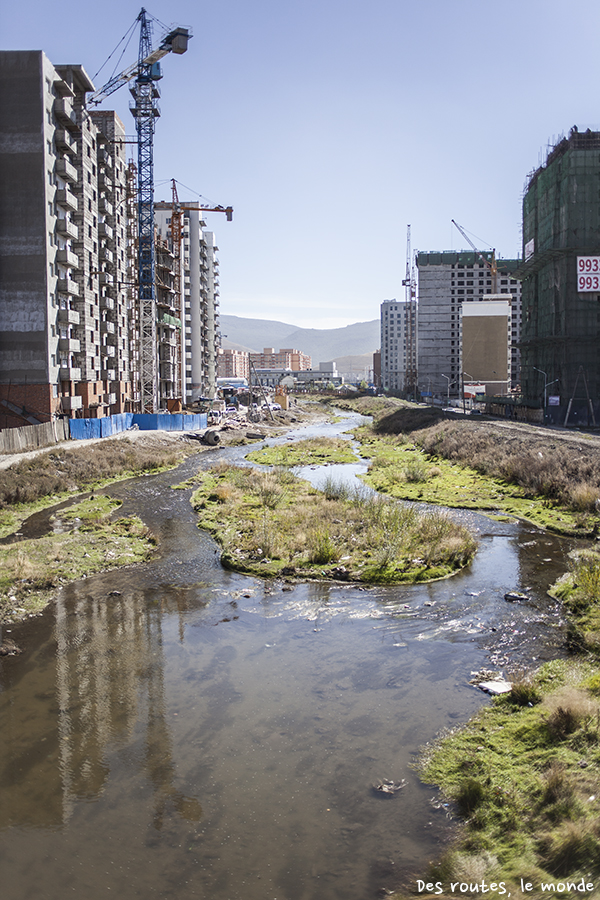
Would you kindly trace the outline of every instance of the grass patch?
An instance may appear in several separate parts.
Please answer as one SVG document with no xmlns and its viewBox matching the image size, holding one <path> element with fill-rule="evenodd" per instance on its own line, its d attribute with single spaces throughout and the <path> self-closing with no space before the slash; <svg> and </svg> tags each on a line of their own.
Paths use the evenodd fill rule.
<svg viewBox="0 0 600 900">
<path fill-rule="evenodd" d="M 580 651 L 590 652 L 596 655 L 600 654 L 600 555 L 592 551 L 584 551 L 576 554 L 572 559 L 569 571 L 558 580 L 549 591 L 550 595 L 557 599 L 562 600 L 568 615 L 568 641 L 572 649 Z"/>
<path fill-rule="evenodd" d="M 376 490 L 400 499 L 419 501 L 454 508 L 468 508 L 486 511 L 500 510 L 503 514 L 530 522 L 558 533 L 571 534 L 586 534 L 595 529 L 598 520 L 595 513 L 583 513 L 560 504 L 556 501 L 550 502 L 546 496 L 533 494 L 531 489 L 478 470 L 474 466 L 446 458 L 442 455 L 432 455 L 427 448 L 403 435 L 379 435 L 370 426 L 363 426 L 354 433 L 361 444 L 361 455 L 372 460 L 369 470 L 363 479 Z"/>
<path fill-rule="evenodd" d="M 356 462 L 356 456 L 349 441 L 339 438 L 313 438 L 296 442 L 292 442 L 271 447 L 266 447 L 248 454 L 246 459 L 262 465 L 291 467 Z"/>
<path fill-rule="evenodd" d="M 497 699 L 463 727 L 449 733 L 424 749 L 418 768 L 424 781 L 437 784 L 466 822 L 456 845 L 439 863 L 436 871 L 447 879 L 458 877 L 458 868 L 470 860 L 475 865 L 486 859 L 482 876 L 503 879 L 516 891 L 521 876 L 537 885 L 543 880 L 597 876 L 600 872 L 600 701 L 587 686 L 594 670 L 588 661 L 574 660 L 549 662 L 530 678 L 529 688 L 540 702 L 529 707 L 507 695 Z"/>
<path fill-rule="evenodd" d="M 160 439 L 136 441 L 125 439 L 107 440 L 92 446 L 61 447 L 16 464 L 0 471 L 0 510 L 15 508 L 49 498 L 54 502 L 69 493 L 78 492 L 105 484 L 118 478 L 127 478 L 150 472 L 156 472 L 175 466 L 183 459 L 184 450 Z"/>
<path fill-rule="evenodd" d="M 239 571 L 271 576 L 280 574 L 319 579 L 329 577 L 368 583 L 409 583 L 444 577 L 467 565 L 475 554 L 476 544 L 467 530 L 440 513 L 419 513 L 412 507 L 360 491 L 337 491 L 332 484 L 327 493 L 319 491 L 284 469 L 262 472 L 223 463 L 197 476 L 198 487 L 191 499 L 199 517 L 199 527 L 210 531 L 223 546 L 222 564 Z"/>
<path fill-rule="evenodd" d="M 155 540 L 138 517 L 125 517 L 112 521 L 107 520 L 110 514 L 121 502 L 105 498 L 96 498 L 100 503 L 87 500 L 61 512 L 61 519 L 70 522 L 72 529 L 61 533 L 52 532 L 39 538 L 26 540 L 0 547 L 0 622 L 9 622 L 40 610 L 48 603 L 59 585 L 102 571 L 146 560 L 155 546 Z"/>
</svg>

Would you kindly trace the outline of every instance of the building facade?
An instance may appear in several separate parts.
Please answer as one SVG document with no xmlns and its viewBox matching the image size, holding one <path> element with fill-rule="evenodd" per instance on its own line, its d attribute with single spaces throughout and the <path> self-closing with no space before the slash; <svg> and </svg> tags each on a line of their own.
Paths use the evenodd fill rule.
<svg viewBox="0 0 600 900">
<path fill-rule="evenodd" d="M 492 277 L 490 269 L 476 252 L 421 252 L 417 254 L 418 286 L 418 360 L 419 386 L 422 392 L 441 398 L 460 395 L 465 367 L 462 358 L 462 307 L 464 302 L 482 301 L 492 293 Z M 510 374 L 507 379 L 513 389 L 518 385 L 520 370 L 519 345 L 521 316 L 521 283 L 514 277 L 521 260 L 500 258 L 497 262 L 497 294 L 510 296 L 511 311 L 510 324 Z M 483 256 L 491 263 L 493 255 L 489 252 L 482 252 Z"/>
<path fill-rule="evenodd" d="M 409 332 L 411 325 L 409 314 L 410 304 L 406 302 L 394 300 L 384 300 L 380 307 L 381 349 L 380 365 L 381 369 L 379 386 L 384 390 L 396 393 L 403 393 L 407 385 L 408 369 L 410 365 L 410 355 L 411 343 L 409 339 Z M 412 323 L 413 333 L 416 326 Z"/>
<path fill-rule="evenodd" d="M 250 374 L 249 354 L 245 351 L 220 348 L 218 354 L 218 378 L 225 378 L 240 377 L 249 380 Z"/>
<path fill-rule="evenodd" d="M 86 94 L 94 87 L 82 66 L 54 66 L 41 51 L 7 51 L 0 53 L 0 114 L 3 124 L 0 163 L 0 428 L 46 421 L 57 415 L 99 416 L 128 410 L 132 398 L 129 359 L 126 281 L 126 169 L 123 126 L 115 112 L 91 113 L 86 109 Z"/>
<path fill-rule="evenodd" d="M 312 364 L 311 357 L 299 350 L 287 348 L 283 348 L 277 351 L 273 348 L 264 348 L 262 353 L 250 353 L 250 363 L 257 369 L 291 369 L 295 371 L 300 371 L 310 369 Z"/>
<path fill-rule="evenodd" d="M 592 278 L 579 283 L 578 258 L 586 257 L 598 260 L 600 247 L 600 204 L 598 200 L 598 187 L 600 176 L 600 132 L 580 132 L 574 127 L 568 137 L 561 140 L 551 149 L 544 164 L 529 176 L 523 203 L 523 235 L 524 259 L 518 274 L 522 279 L 523 301 L 523 325 L 521 339 L 523 390 L 525 400 L 532 405 L 546 406 L 546 413 L 562 423 L 569 412 L 569 423 L 587 422 L 591 405 L 599 415 L 600 391 L 599 317 L 600 283 Z"/>
<path fill-rule="evenodd" d="M 180 394 L 183 404 L 190 404 L 202 398 L 213 398 L 216 392 L 217 364 L 220 341 L 219 334 L 219 266 L 216 243 L 214 234 L 206 229 L 199 210 L 186 208 L 186 204 L 181 204 L 182 220 L 182 238 L 180 251 L 179 276 L 174 282 L 175 296 L 180 292 L 180 305 L 174 315 L 179 320 L 180 334 L 179 340 L 180 352 L 177 364 L 179 368 Z M 171 237 L 172 204 L 158 201 L 155 205 L 155 219 L 158 238 L 169 245 L 171 253 L 175 253 Z"/>
</svg>

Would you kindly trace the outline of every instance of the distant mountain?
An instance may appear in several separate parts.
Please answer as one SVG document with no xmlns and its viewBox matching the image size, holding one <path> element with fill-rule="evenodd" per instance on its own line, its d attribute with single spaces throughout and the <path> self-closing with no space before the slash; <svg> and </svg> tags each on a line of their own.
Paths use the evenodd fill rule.
<svg viewBox="0 0 600 900">
<path fill-rule="evenodd" d="M 328 329 L 306 329 L 276 321 L 246 318 L 221 314 L 222 347 L 229 349 L 241 349 L 253 352 L 261 352 L 265 347 L 297 349 L 311 356 L 314 368 L 320 363 L 330 361 L 340 357 L 361 356 L 372 353 L 379 348 L 380 338 L 380 325 L 379 320 L 357 323 L 340 328 Z"/>
</svg>

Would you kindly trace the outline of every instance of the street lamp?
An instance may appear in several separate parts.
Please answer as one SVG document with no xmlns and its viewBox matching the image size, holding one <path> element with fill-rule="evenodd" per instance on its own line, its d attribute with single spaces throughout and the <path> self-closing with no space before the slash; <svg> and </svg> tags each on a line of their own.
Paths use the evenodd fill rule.
<svg viewBox="0 0 600 900">
<path fill-rule="evenodd" d="M 450 382 L 450 376 L 448 376 L 443 373 L 441 373 L 442 377 L 446 378 L 447 380 L 447 405 L 449 408 L 450 402 L 449 394 Z"/>
<path fill-rule="evenodd" d="M 547 373 L 535 366 L 531 366 L 537 371 L 544 375 L 544 404 L 543 408 L 544 412 L 544 423 L 546 418 L 547 398 L 547 389 L 549 385 L 556 383 L 561 379 L 555 379 L 551 382 L 547 382 Z"/>
</svg>

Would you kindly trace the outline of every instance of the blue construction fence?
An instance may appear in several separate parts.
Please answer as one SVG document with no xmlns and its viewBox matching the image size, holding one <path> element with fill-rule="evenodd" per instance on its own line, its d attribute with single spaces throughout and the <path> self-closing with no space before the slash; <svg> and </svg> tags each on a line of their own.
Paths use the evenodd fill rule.
<svg viewBox="0 0 600 900">
<path fill-rule="evenodd" d="M 86 418 L 69 420 L 70 437 L 74 440 L 81 440 L 94 438 L 109 437 L 128 430 L 136 426 L 142 431 L 164 430 L 169 431 L 196 431 L 207 427 L 207 414 L 183 414 L 179 413 L 171 414 L 143 414 L 124 413 L 96 419 Z"/>
</svg>

